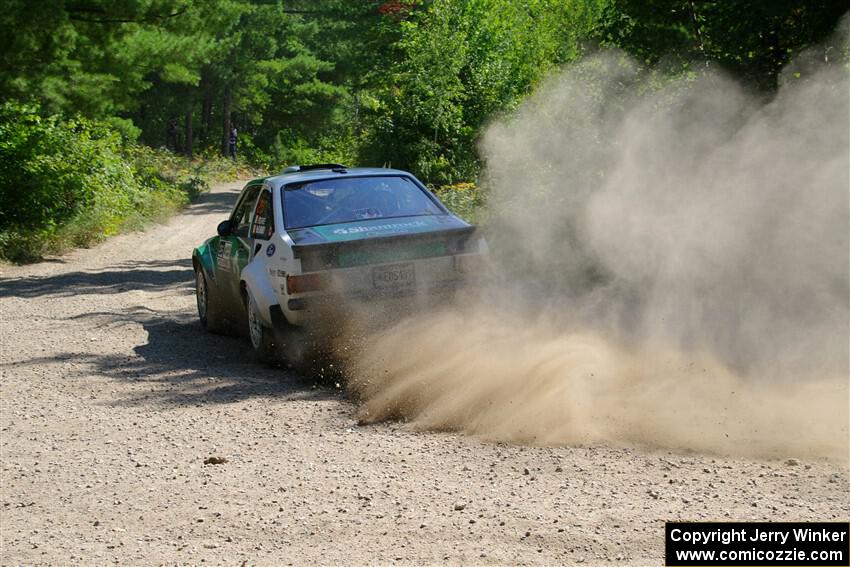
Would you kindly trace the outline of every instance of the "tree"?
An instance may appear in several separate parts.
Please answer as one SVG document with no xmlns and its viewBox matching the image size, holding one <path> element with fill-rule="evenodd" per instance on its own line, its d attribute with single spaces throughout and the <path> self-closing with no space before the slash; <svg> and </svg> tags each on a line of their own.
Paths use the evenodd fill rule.
<svg viewBox="0 0 850 567">
<path fill-rule="evenodd" d="M 845 0 L 808 1 L 784 0 L 685 1 L 681 0 L 613 0 L 604 20 L 602 35 L 607 43 L 624 49 L 645 63 L 654 64 L 665 58 L 668 71 L 679 72 L 715 63 L 738 78 L 763 91 L 775 90 L 781 69 L 800 51 L 821 42 L 833 31 L 838 20 L 849 9 Z"/>
<path fill-rule="evenodd" d="M 575 59 L 581 54 L 583 43 L 588 40 L 605 3 L 588 0 L 471 0 L 464 2 L 436 0 L 423 9 L 411 12 L 408 19 L 401 21 L 400 58 L 385 75 L 374 120 L 373 154 L 402 167 L 410 168 L 430 181 L 449 183 L 457 178 L 473 178 L 479 167 L 475 146 L 478 134 L 485 123 L 498 113 L 508 112 L 535 87 L 553 66 Z"/>
</svg>

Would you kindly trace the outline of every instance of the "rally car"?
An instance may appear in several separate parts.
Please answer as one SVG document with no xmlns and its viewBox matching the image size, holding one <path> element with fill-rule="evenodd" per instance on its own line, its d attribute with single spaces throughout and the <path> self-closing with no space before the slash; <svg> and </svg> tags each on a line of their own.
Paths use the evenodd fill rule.
<svg viewBox="0 0 850 567">
<path fill-rule="evenodd" d="M 369 307 L 410 298 L 441 298 L 463 286 L 480 267 L 487 253 L 487 244 L 476 228 L 451 213 L 421 182 L 408 172 L 383 168 L 349 168 L 335 163 L 288 167 L 282 174 L 250 181 L 242 191 L 230 217 L 218 225 L 217 234 L 193 250 L 192 259 L 195 273 L 197 306 L 201 324 L 212 332 L 243 331 L 250 339 L 253 350 L 263 359 L 273 358 L 294 330 L 314 325 L 331 311 L 336 317 L 344 316 L 346 307 L 355 303 Z"/>
</svg>

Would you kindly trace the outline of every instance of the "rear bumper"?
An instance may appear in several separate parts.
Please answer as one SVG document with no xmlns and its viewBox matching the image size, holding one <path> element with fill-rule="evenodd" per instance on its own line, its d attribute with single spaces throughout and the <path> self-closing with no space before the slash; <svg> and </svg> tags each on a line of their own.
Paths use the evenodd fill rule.
<svg viewBox="0 0 850 567">
<path fill-rule="evenodd" d="M 277 314 L 272 314 L 273 321 L 279 320 L 284 325 L 306 326 L 334 324 L 341 318 L 348 318 L 359 315 L 381 314 L 384 318 L 400 317 L 420 308 L 430 308 L 442 306 L 450 302 L 456 293 L 466 288 L 469 282 L 463 279 L 444 281 L 430 287 L 390 292 L 389 291 L 375 292 L 314 294 L 307 297 L 289 299 L 285 307 L 275 306 Z"/>
<path fill-rule="evenodd" d="M 479 282 L 489 272 L 486 268 L 486 255 L 476 254 L 467 254 L 423 259 L 415 261 L 416 275 L 414 284 L 395 288 L 378 287 L 373 276 L 373 269 L 382 267 L 371 265 L 345 269 L 327 270 L 328 284 L 325 290 L 288 295 L 283 292 L 280 296 L 280 307 L 284 320 L 296 326 L 312 325 L 314 321 L 326 322 L 355 311 L 359 314 L 379 311 L 390 316 L 397 309 L 400 315 L 414 307 L 438 306 L 447 303 L 455 293 Z M 281 282 L 281 290 L 285 289 Z"/>
<path fill-rule="evenodd" d="M 353 303 L 377 303 L 401 299 L 418 297 L 439 296 L 451 294 L 466 286 L 467 281 L 462 279 L 443 281 L 425 288 L 415 288 L 393 291 L 385 290 L 342 294 L 336 293 L 289 299 L 286 304 L 289 311 L 305 311 L 326 306 L 342 306 Z"/>
</svg>

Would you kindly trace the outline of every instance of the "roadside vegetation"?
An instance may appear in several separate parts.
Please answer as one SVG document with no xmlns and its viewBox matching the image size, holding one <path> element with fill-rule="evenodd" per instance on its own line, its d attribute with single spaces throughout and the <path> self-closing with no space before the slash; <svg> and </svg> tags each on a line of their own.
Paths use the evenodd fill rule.
<svg viewBox="0 0 850 567">
<path fill-rule="evenodd" d="M 116 233 L 143 228 L 148 222 L 163 220 L 186 205 L 208 187 L 210 180 L 235 179 L 240 173 L 237 165 L 219 156 L 201 160 L 192 160 L 123 139 L 117 131 L 100 121 L 78 117 L 63 119 L 58 116 L 41 116 L 37 107 L 6 103 L 0 109 L 0 259 L 15 262 L 27 262 L 74 247 L 85 247 Z"/>
<path fill-rule="evenodd" d="M 846 48 L 824 43 L 847 7 L 843 0 L 698 2 L 677 0 L 212 0 L 200 3 L 189 0 L 49 0 L 33 11 L 30 0 L 9 0 L 0 14 L 0 25 L 9 32 L 0 40 L 0 258 L 20 262 L 92 242 L 167 216 L 187 203 L 212 181 L 237 177 L 240 167 L 272 172 L 294 163 L 324 162 L 397 167 L 412 171 L 437 191 L 450 207 L 471 220 L 480 220 L 487 186 L 478 179 L 484 165 L 476 148 L 483 129 L 494 119 L 510 114 L 553 71 L 602 48 L 617 48 L 637 59 L 661 85 L 668 78 L 721 68 L 768 98 L 777 88 L 782 67 L 804 49 L 821 44 L 825 56 L 847 56 Z M 229 161 L 233 128 L 237 131 L 236 161 Z"/>
</svg>

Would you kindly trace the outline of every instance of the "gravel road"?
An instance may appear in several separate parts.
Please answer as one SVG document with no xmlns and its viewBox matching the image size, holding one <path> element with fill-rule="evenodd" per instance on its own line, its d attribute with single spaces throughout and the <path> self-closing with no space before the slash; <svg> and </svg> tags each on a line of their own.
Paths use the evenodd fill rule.
<svg viewBox="0 0 850 567">
<path fill-rule="evenodd" d="M 204 334 L 196 319 L 190 254 L 193 246 L 211 233 L 233 203 L 240 184 L 220 185 L 178 217 L 149 231 L 116 237 L 97 247 L 26 267 L 0 267 L 0 370 L 2 377 L 0 524 L 1 564 L 173 565 L 384 564 L 663 564 L 663 520 L 847 520 L 850 516 L 850 486 L 846 469 L 834 463 L 804 460 L 772 461 L 605 446 L 535 448 L 488 443 L 455 434 L 415 432 L 397 422 L 357 427 L 354 406 L 338 389 L 314 385 L 312 378 L 253 363 L 244 339 Z M 227 460 L 220 464 L 204 464 L 211 456 Z"/>
</svg>

